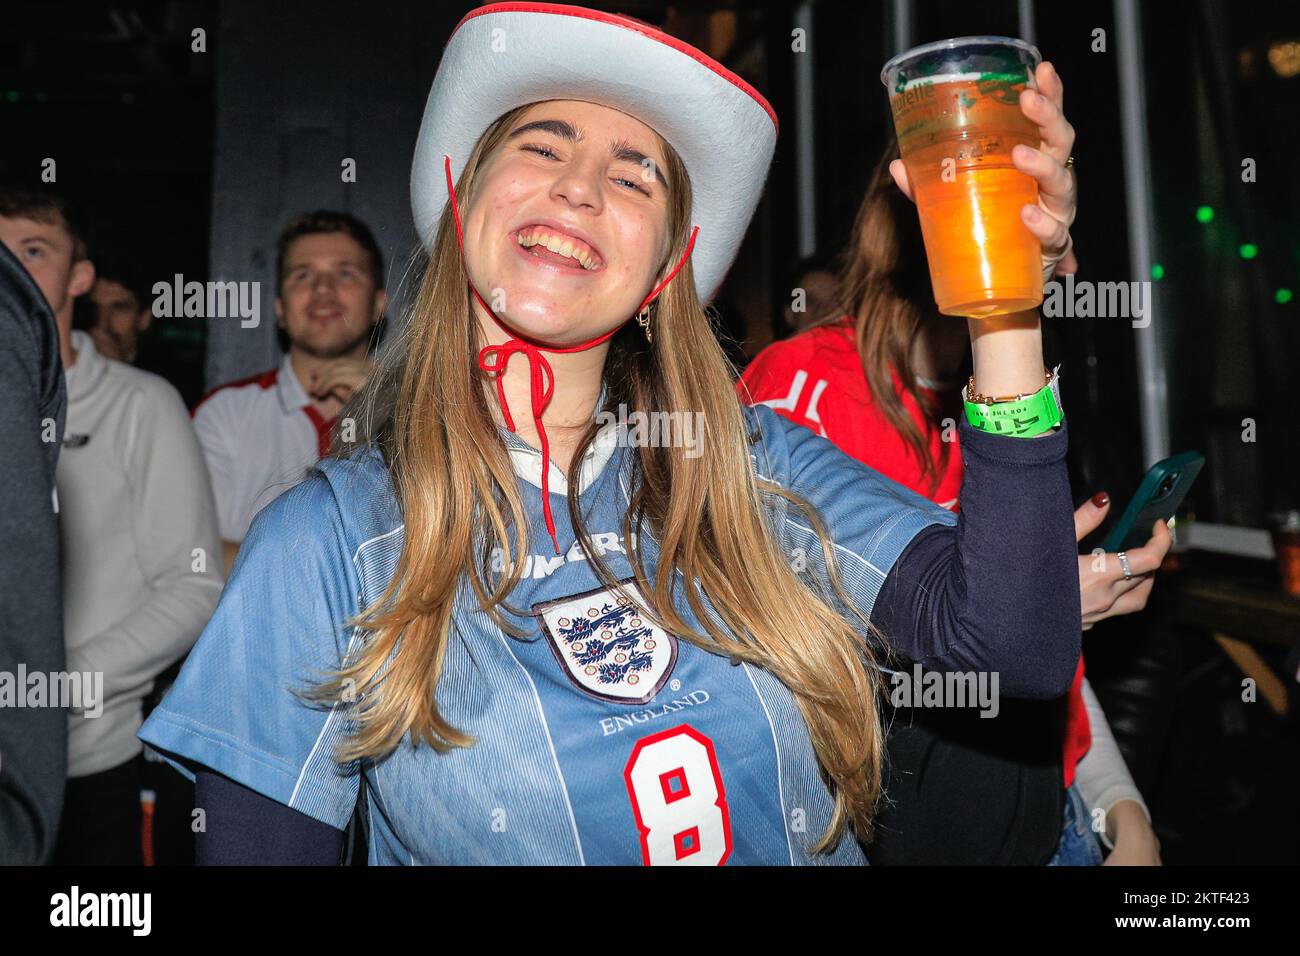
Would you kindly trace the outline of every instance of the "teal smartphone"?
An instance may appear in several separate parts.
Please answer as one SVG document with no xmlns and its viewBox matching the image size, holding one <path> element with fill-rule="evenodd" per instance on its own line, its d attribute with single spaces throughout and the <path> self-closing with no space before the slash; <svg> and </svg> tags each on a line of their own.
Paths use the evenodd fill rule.
<svg viewBox="0 0 1300 956">
<path fill-rule="evenodd" d="M 1116 552 L 1139 547 L 1149 539 L 1151 526 L 1158 520 L 1168 521 L 1181 505 L 1192 484 L 1205 462 L 1204 455 L 1191 451 L 1166 458 L 1151 467 L 1118 522 L 1111 530 L 1102 546 L 1106 552 Z"/>
</svg>

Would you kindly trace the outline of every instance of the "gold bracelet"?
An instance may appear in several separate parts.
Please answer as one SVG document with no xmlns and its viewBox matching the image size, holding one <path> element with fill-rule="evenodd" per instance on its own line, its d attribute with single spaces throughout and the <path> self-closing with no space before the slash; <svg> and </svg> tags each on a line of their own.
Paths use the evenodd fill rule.
<svg viewBox="0 0 1300 956">
<path fill-rule="evenodd" d="M 975 386 L 975 379 L 973 373 L 969 379 L 966 392 L 967 396 L 966 400 L 976 404 L 989 405 L 1020 401 L 1038 392 L 1022 393 L 1010 396 L 986 396 L 978 393 Z M 1052 371 L 1045 368 L 1044 373 L 1045 377 L 1044 387 L 1051 384 L 1053 375 Z"/>
</svg>

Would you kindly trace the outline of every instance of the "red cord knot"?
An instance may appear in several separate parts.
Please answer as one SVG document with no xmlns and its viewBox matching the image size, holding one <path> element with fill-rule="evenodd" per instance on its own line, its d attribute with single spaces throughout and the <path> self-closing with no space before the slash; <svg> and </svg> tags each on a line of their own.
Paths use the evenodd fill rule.
<svg viewBox="0 0 1300 956">
<path fill-rule="evenodd" d="M 548 533 L 551 537 L 557 554 L 561 554 L 549 498 L 549 477 L 550 465 L 548 440 L 542 421 L 542 415 L 550 401 L 554 388 L 553 370 L 539 348 L 525 341 L 516 338 L 499 345 L 487 345 L 479 352 L 478 361 L 479 368 L 494 376 L 499 403 L 507 426 L 514 433 L 516 429 L 503 386 L 503 379 L 510 359 L 515 353 L 524 352 L 529 364 L 531 408 L 532 417 L 541 442 L 541 486 L 544 516 Z"/>
</svg>

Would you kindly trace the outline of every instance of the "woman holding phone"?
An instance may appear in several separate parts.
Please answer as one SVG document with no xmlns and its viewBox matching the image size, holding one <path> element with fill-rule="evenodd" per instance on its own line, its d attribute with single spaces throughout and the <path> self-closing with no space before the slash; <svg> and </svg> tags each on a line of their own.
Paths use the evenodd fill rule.
<svg viewBox="0 0 1300 956">
<path fill-rule="evenodd" d="M 769 404 L 786 418 L 809 426 L 858 459 L 950 510 L 963 507 L 963 455 L 952 424 L 963 418 L 961 391 L 971 340 L 989 330 L 989 319 L 969 322 L 938 314 L 915 212 L 901 193 L 908 185 L 896 144 L 889 144 L 874 169 L 845 253 L 837 304 L 802 333 L 765 349 L 747 368 L 738 390 L 749 401 Z M 1064 702 L 1010 701 L 992 721 L 977 714 L 899 709 L 888 737 L 890 800 L 879 816 L 872 862 L 897 864 L 1102 862 L 1093 831 L 1113 850 L 1108 863 L 1158 864 L 1158 847 L 1145 805 L 1124 765 L 1100 707 L 1085 680 L 1082 658 Z M 1148 543 L 1123 555 L 1077 558 L 1083 627 L 1144 608 L 1170 540 L 1169 530 L 1158 522 Z M 1064 141 L 1057 141 L 1020 166 L 1038 179 L 1042 204 L 1050 210 L 1074 209 L 1074 185 Z M 1105 519 L 1110 502 L 1103 492 L 1075 512 L 1076 536 L 1081 540 Z M 1062 85 L 1050 64 L 1042 64 L 1036 78 L 1040 90 L 1059 105 Z M 1060 263 L 1044 256 L 1045 282 L 1057 268 L 1073 271 L 1072 255 Z M 998 320 L 1037 325 L 1036 314 Z M 1026 227 L 1043 237 L 1026 213 Z"/>
<path fill-rule="evenodd" d="M 564 5 L 508 2 L 473 9 L 443 51 L 416 149 L 411 185 L 416 223 L 431 258 L 413 308 L 369 380 L 341 415 L 358 427 L 310 477 L 257 515 L 216 612 L 170 694 L 142 730 L 143 739 L 195 776 L 208 824 L 199 841 L 200 861 L 334 863 L 360 793 L 371 863 L 863 864 L 881 788 L 881 661 L 896 653 L 948 670 L 999 672 L 1003 695 L 1050 699 L 1067 691 L 1079 652 L 1079 607 L 1063 424 L 1031 439 L 966 432 L 967 503 L 960 517 L 883 477 L 767 408 L 744 409 L 703 307 L 723 279 L 761 195 L 777 132 L 775 115 L 757 90 L 700 51 L 633 18 Z M 975 377 L 990 392 L 1038 390 L 1045 380 L 1039 331 L 1030 323 L 982 334 L 973 344 Z M 1035 110 L 1049 139 L 1068 149 L 1068 127 L 1054 102 Z M 704 440 L 687 446 L 669 426 L 699 416 Z M 1065 249 L 1067 208 L 1047 247 Z M 662 428 L 627 427 L 635 412 Z"/>
</svg>

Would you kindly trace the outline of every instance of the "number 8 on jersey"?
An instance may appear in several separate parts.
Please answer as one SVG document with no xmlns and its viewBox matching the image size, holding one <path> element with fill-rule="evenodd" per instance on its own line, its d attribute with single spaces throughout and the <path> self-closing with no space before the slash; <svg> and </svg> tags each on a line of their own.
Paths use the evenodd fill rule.
<svg viewBox="0 0 1300 956">
<path fill-rule="evenodd" d="M 732 850 L 732 837 L 724 787 L 712 740 L 686 724 L 640 739 L 633 748 L 624 775 L 640 835 L 643 862 L 647 865 L 723 865 Z"/>
</svg>

